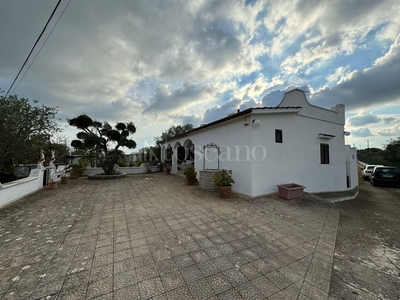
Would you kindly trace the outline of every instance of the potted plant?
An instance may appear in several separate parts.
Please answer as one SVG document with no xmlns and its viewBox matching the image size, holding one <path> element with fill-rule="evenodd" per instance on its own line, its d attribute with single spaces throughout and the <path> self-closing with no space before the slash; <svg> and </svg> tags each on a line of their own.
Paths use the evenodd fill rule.
<svg viewBox="0 0 400 300">
<path fill-rule="evenodd" d="M 213 176 L 214 181 L 217 186 L 220 198 L 229 198 L 230 196 L 232 185 L 230 184 L 235 183 L 235 182 L 232 177 L 232 170 L 228 170 L 222 169 Z"/>
<path fill-rule="evenodd" d="M 49 179 L 48 185 L 50 189 L 56 189 L 58 185 L 58 183 L 57 179 L 58 179 L 60 175 L 53 174 Z"/>
<path fill-rule="evenodd" d="M 70 174 L 72 167 L 68 166 L 63 170 L 63 173 L 61 177 L 61 182 L 65 184 L 66 183 L 67 183 L 70 176 Z"/>
<path fill-rule="evenodd" d="M 187 183 L 189 185 L 194 185 L 196 181 L 196 177 L 197 173 L 194 166 L 193 165 L 188 165 L 184 171 L 184 175 L 186 175 Z"/>
<path fill-rule="evenodd" d="M 86 160 L 82 156 L 81 158 L 77 164 L 71 164 L 70 166 L 72 169 L 70 178 L 73 179 L 77 179 L 75 178 L 81 177 L 87 168 L 88 164 Z"/>
<path fill-rule="evenodd" d="M 165 170 L 166 174 L 169 175 L 170 175 L 171 169 L 172 168 L 168 165 L 166 165 Z"/>
</svg>

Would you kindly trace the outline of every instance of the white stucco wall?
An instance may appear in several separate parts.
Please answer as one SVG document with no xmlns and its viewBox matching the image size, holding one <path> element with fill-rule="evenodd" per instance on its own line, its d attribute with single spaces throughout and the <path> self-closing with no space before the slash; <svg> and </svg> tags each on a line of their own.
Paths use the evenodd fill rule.
<svg viewBox="0 0 400 300">
<path fill-rule="evenodd" d="M 357 150 L 356 148 L 352 148 L 350 145 L 346 145 L 346 172 L 349 177 L 350 189 L 354 188 L 359 185 L 358 184 L 358 163 Z"/>
<path fill-rule="evenodd" d="M 219 169 L 231 169 L 236 182 L 233 186 L 232 190 L 252 197 L 276 193 L 278 184 L 293 183 L 304 185 L 307 192 L 319 192 L 342 191 L 347 190 L 347 173 L 353 178 L 356 168 L 351 165 L 346 166 L 346 150 L 344 142 L 344 106 L 340 104 L 330 109 L 320 108 L 309 104 L 303 91 L 295 90 L 285 94 L 284 98 L 277 108 L 267 109 L 253 109 L 251 113 L 190 133 L 186 136 L 168 141 L 171 146 L 183 145 L 186 139 L 190 139 L 195 145 L 195 166 L 198 171 L 203 169 L 203 146 L 212 143 L 221 147 L 220 162 Z M 321 143 L 329 145 L 329 164 L 321 164 L 320 147 Z M 283 143 L 275 143 L 275 128 L 283 131 Z M 252 121 L 256 119 L 260 121 L 259 127 L 252 126 Z M 351 180 L 351 187 L 354 187 L 355 180 Z M 249 122 L 243 122 L 247 116 Z"/>
<path fill-rule="evenodd" d="M 261 174 L 252 178 L 252 197 L 277 192 L 276 184 L 296 183 L 306 187 L 305 191 L 310 192 L 335 191 L 346 189 L 346 175 L 345 152 L 343 134 L 343 126 L 310 118 L 306 118 L 296 114 L 288 113 L 276 114 L 253 115 L 252 119 L 258 118 L 262 124 L 257 128 L 252 128 L 252 146 L 261 145 L 267 149 L 267 158 L 262 161 L 253 161 L 253 174 Z M 321 164 L 320 157 L 320 143 L 329 144 L 330 164 Z M 275 129 L 282 129 L 283 143 L 275 143 Z M 319 132 L 336 136 L 330 139 L 319 139 Z"/>
<path fill-rule="evenodd" d="M 251 143 L 250 126 L 243 126 L 243 118 L 239 118 L 228 122 L 214 126 L 211 131 L 209 130 L 201 131 L 190 137 L 190 138 L 195 145 L 195 167 L 197 171 L 203 170 L 204 159 L 203 158 L 204 146 L 208 144 L 213 143 L 220 147 L 220 154 L 219 169 L 232 169 L 234 181 L 237 183 L 233 184 L 232 190 L 247 195 L 251 195 L 251 180 L 250 180 L 252 172 L 251 167 L 251 161 L 247 159 L 247 149 Z"/>
</svg>

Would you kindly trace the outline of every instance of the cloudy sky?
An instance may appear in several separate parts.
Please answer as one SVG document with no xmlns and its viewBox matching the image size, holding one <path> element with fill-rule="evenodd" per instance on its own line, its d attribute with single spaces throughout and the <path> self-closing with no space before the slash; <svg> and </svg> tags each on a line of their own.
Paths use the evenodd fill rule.
<svg viewBox="0 0 400 300">
<path fill-rule="evenodd" d="M 365 148 L 368 140 L 371 147 L 382 147 L 386 140 L 400 135 L 400 3 L 395 0 L 343 0 L 329 1 L 307 0 L 115 0 L 96 0 L 78 1 L 63 0 L 32 56 L 11 92 L 49 106 L 58 106 L 62 126 L 66 125 L 66 119 L 85 113 L 98 120 L 134 122 L 139 130 L 135 136 L 139 148 L 154 144 L 154 137 L 173 125 L 192 123 L 195 127 L 226 116 L 240 108 L 277 105 L 286 91 L 297 87 L 306 90 L 310 103 L 327 108 L 339 103 L 346 104 L 346 129 L 352 133 L 346 139 L 349 144 Z M 7 91 L 56 5 L 57 0 L 3 0 L 0 4 L 0 89 Z M 76 132 L 74 128 L 64 128 L 71 140 Z"/>
</svg>

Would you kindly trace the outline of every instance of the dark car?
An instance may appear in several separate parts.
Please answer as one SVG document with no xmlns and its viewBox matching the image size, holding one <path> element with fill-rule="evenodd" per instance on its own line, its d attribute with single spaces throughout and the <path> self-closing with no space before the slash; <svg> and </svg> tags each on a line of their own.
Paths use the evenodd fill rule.
<svg viewBox="0 0 400 300">
<path fill-rule="evenodd" d="M 400 186 L 400 174 L 399 170 L 395 167 L 385 166 L 376 166 L 371 174 L 370 181 L 373 186 L 375 186 L 379 184 L 389 185 Z"/>
</svg>

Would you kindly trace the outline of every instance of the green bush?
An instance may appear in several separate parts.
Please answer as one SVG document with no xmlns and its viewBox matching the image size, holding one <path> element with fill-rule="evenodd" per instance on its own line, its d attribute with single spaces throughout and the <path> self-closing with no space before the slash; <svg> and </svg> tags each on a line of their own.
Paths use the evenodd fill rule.
<svg viewBox="0 0 400 300">
<path fill-rule="evenodd" d="M 184 175 L 189 176 L 196 177 L 197 173 L 194 166 L 193 165 L 189 165 L 189 167 L 188 165 L 184 171 Z"/>
<path fill-rule="evenodd" d="M 235 183 L 235 182 L 232 177 L 232 170 L 227 170 L 223 169 L 217 173 L 213 176 L 214 181 L 217 186 L 229 186 L 232 184 L 230 183 Z"/>
<path fill-rule="evenodd" d="M 127 164 L 122 161 L 117 161 L 117 165 L 120 167 L 127 167 Z"/>
</svg>

